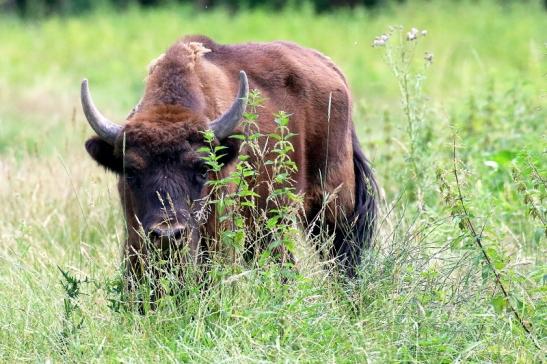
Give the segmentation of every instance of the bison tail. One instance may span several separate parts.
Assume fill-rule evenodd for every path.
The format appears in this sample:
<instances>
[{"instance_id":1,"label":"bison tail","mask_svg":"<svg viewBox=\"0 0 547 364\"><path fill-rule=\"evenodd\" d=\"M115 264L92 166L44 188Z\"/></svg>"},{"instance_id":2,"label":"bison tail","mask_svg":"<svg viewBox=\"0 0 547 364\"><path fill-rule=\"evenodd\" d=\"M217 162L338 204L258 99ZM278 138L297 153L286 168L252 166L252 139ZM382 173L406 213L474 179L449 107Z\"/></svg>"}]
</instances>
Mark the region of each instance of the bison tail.
<instances>
[{"instance_id":1,"label":"bison tail","mask_svg":"<svg viewBox=\"0 0 547 364\"><path fill-rule=\"evenodd\" d=\"M372 241L376 225L376 221L378 212L378 186L372 169L369 162L362 151L354 129L352 133L353 155L355 179L355 200L354 213L352 221L354 225L353 234L354 232L354 241L360 248L368 248L372 245Z\"/></svg>"}]
</instances>

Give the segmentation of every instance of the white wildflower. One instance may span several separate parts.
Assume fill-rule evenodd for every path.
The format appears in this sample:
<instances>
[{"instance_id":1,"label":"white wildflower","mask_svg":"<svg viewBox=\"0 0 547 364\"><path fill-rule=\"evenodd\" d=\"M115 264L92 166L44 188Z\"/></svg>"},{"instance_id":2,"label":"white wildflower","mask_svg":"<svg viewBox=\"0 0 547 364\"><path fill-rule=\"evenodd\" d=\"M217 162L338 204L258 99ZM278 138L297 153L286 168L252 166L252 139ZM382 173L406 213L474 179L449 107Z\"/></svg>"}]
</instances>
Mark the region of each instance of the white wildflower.
<instances>
[{"instance_id":1,"label":"white wildflower","mask_svg":"<svg viewBox=\"0 0 547 364\"><path fill-rule=\"evenodd\" d=\"M385 34L383 34L381 35L376 37L373 41L372 46L375 47L380 47L385 45L389 39L389 35Z\"/></svg>"},{"instance_id":2,"label":"white wildflower","mask_svg":"<svg viewBox=\"0 0 547 364\"><path fill-rule=\"evenodd\" d=\"M373 40L372 46L375 47L379 47L384 46L386 42L384 40L377 38Z\"/></svg>"},{"instance_id":3,"label":"white wildflower","mask_svg":"<svg viewBox=\"0 0 547 364\"><path fill-rule=\"evenodd\" d=\"M412 41L417 39L419 35L419 30L413 27L407 34L407 39L408 41Z\"/></svg>"},{"instance_id":4,"label":"white wildflower","mask_svg":"<svg viewBox=\"0 0 547 364\"><path fill-rule=\"evenodd\" d=\"M422 30L421 32L421 36L426 36L428 34L427 30Z\"/></svg>"},{"instance_id":5,"label":"white wildflower","mask_svg":"<svg viewBox=\"0 0 547 364\"><path fill-rule=\"evenodd\" d=\"M427 63L430 64L433 62L433 53L429 52L425 52L424 58Z\"/></svg>"}]
</instances>

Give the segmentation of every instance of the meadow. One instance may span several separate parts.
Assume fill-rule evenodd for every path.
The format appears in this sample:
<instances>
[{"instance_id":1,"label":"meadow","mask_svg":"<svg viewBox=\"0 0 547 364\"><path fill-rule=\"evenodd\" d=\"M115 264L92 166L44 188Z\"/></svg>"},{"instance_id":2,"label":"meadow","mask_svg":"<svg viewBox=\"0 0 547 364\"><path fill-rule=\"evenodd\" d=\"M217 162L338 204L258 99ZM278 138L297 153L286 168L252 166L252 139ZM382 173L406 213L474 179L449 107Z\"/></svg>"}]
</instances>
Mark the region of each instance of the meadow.
<instances>
[{"instance_id":1,"label":"meadow","mask_svg":"<svg viewBox=\"0 0 547 364\"><path fill-rule=\"evenodd\" d=\"M316 14L305 6L276 13L259 9L230 13L221 9L199 12L183 6L118 12L106 8L86 15L27 20L0 14L0 309L0 362L425 362L438 363L465 362L544 363L547 345L547 258L546 56L547 11L537 2L497 3L492 1L410 2L392 7ZM112 119L121 123L142 94L147 64L182 35L202 33L222 43L287 39L321 51L332 58L346 74L354 94L354 120L363 147L374 166L382 192L381 215L374 248L366 253L359 279L348 284L328 273L328 268L302 253L299 271L284 285L279 278L280 268L272 264L265 266L216 267L216 281L206 289L189 284L182 300L169 301L144 314L125 308L120 299L120 248L124 238L124 227L114 176L97 166L85 152L84 142L92 133L79 106L80 79L89 78L96 104ZM396 25L386 46L371 47L374 38L388 31ZM428 32L411 44L404 38L411 26Z\"/></svg>"}]
</instances>

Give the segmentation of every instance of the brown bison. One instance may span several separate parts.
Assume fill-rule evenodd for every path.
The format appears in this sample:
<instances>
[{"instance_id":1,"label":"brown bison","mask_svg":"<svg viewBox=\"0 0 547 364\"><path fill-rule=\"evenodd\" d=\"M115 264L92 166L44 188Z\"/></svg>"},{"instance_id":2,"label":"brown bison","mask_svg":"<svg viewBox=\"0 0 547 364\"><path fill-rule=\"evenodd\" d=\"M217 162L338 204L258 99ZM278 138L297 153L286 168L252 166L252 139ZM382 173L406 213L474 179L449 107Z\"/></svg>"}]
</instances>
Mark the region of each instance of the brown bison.
<instances>
[{"instance_id":1,"label":"brown bison","mask_svg":"<svg viewBox=\"0 0 547 364\"><path fill-rule=\"evenodd\" d=\"M240 144L233 134L242 132L239 124L246 109L249 87L259 90L265 100L258 112L257 125L261 134L267 135L276 131L273 114L281 110L290 114L289 129L296 135L292 140L295 149L291 156L299 171L293 176L294 186L304 197L301 221L314 222L320 211L326 211L321 226L301 226L312 231L327 231L334 236L330 255L337 260L348 275L353 276L362 251L371 241L376 213L376 185L371 168L359 145L352 120L352 103L350 91L344 75L330 59L318 52L289 42L253 43L237 45L221 45L204 36L188 36L177 42L150 65L143 97L122 126L111 122L100 113L93 103L86 79L81 85L81 101L86 118L97 135L86 141L86 149L93 159L119 176L118 188L128 226L125 254L130 272L139 275L138 258L147 255L142 232L160 248L174 241L186 247L195 261L207 248L204 241L216 238L214 211L203 221L196 218L196 213L209 189L207 181L211 176L198 149L204 145L203 132L212 129L218 144L226 147L222 152L223 173L229 173L238 157ZM267 210L267 189L258 187L258 207ZM338 196L323 210L325 193L334 193Z\"/></svg>"}]
</instances>

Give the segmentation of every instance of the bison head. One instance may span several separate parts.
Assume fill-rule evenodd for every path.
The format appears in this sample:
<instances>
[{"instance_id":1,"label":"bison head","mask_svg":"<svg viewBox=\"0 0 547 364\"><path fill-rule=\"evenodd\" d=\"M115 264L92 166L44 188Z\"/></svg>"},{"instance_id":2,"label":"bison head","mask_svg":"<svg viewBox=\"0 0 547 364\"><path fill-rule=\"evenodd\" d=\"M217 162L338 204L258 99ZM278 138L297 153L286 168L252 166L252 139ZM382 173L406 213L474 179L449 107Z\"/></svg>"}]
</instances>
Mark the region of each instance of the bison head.
<instances>
[{"instance_id":1,"label":"bison head","mask_svg":"<svg viewBox=\"0 0 547 364\"><path fill-rule=\"evenodd\" d=\"M200 209L200 201L206 193L205 183L208 177L208 170L198 149L203 145L203 130L212 129L218 142L226 146L222 162L229 163L237 154L238 144L228 138L234 131L241 119L246 107L248 93L248 82L245 72L241 71L238 94L230 109L210 123L205 116L178 105L150 105L139 110L130 116L127 123L123 127L110 121L102 115L93 103L86 79L81 84L81 99L84 112L90 125L97 135L86 142L86 150L99 164L119 175L119 190L129 224L135 229L141 226L151 241L161 247L173 241L179 242L188 236L191 248L196 248L199 237L199 222L194 214Z\"/></svg>"}]
</instances>

